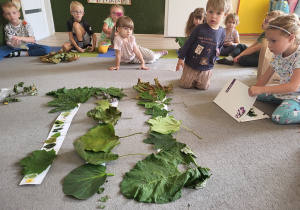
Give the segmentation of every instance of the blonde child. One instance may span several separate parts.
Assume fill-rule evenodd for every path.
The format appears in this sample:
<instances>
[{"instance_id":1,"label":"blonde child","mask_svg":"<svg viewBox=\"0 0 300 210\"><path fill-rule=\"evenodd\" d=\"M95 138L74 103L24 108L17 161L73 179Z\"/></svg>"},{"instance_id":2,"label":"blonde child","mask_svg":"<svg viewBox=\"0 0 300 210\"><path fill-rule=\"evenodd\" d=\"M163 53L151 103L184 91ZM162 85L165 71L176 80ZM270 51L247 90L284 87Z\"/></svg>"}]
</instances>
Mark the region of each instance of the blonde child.
<instances>
[{"instance_id":1,"label":"blonde child","mask_svg":"<svg viewBox=\"0 0 300 210\"><path fill-rule=\"evenodd\" d=\"M141 63L139 69L148 70L149 68L145 66L145 63L152 63L159 58L164 55L168 54L168 51L165 50L157 52L147 49L137 45L135 39L133 35L134 23L129 17L124 16L117 19L115 30L118 34L114 39L114 43L113 43L116 56L115 62L115 66L109 68L109 70L119 70L120 66L120 62L131 63Z\"/></svg>"},{"instance_id":2,"label":"blonde child","mask_svg":"<svg viewBox=\"0 0 300 210\"><path fill-rule=\"evenodd\" d=\"M273 57L267 70L259 79L255 85L250 87L248 91L250 96L254 96L258 95L257 99L268 102L280 104L272 114L272 119L275 123L282 124L300 123L300 68L300 49L299 45L300 37L300 23L297 15L288 15L284 16L281 16L271 21L266 30L266 37L268 41L269 50L274 53ZM275 71L281 77L279 85L267 86L266 85Z\"/></svg>"},{"instance_id":3,"label":"blonde child","mask_svg":"<svg viewBox=\"0 0 300 210\"><path fill-rule=\"evenodd\" d=\"M261 34L255 42L250 46L249 47L244 44L238 44L229 55L225 58L218 60L217 61L218 64L233 65L234 63L238 63L242 66L257 67L258 65L259 56L260 50L262 46L262 42L265 37L265 31L261 33ZM276 11L269 12L264 20L262 25L261 27L264 31L268 26L270 21L276 18L276 17L286 14L283 12L278 10L274 10Z\"/></svg>"},{"instance_id":4,"label":"blonde child","mask_svg":"<svg viewBox=\"0 0 300 210\"><path fill-rule=\"evenodd\" d=\"M88 51L93 51L96 45L97 38L90 25L87 21L83 19L84 13L84 8L82 4L80 2L76 1L72 1L70 5L70 14L73 16L67 22L67 26L69 34L69 41L65 42L62 46L62 47L64 51L68 51L72 50L74 52L84 52L86 48L89 48ZM91 46L91 39L93 40L93 44Z\"/></svg>"},{"instance_id":5,"label":"blonde child","mask_svg":"<svg viewBox=\"0 0 300 210\"><path fill-rule=\"evenodd\" d=\"M5 38L9 46L2 46L0 49L0 61L4 57L30 56L40 56L48 54L50 51L50 46L40 45L36 44L33 30L30 24L25 21L20 19L20 13L17 7L14 3L10 2L6 2L1 5L3 13L4 18L10 22L5 25L4 29L5 33ZM22 49L19 48L23 45Z\"/></svg>"},{"instance_id":6,"label":"blonde child","mask_svg":"<svg viewBox=\"0 0 300 210\"><path fill-rule=\"evenodd\" d=\"M237 30L235 28L239 23L239 19L238 15L234 13L231 13L227 15L225 19L225 27L226 35L224 44L220 54L222 56L226 56L233 51L234 48L240 43L239 34Z\"/></svg>"},{"instance_id":7,"label":"blonde child","mask_svg":"<svg viewBox=\"0 0 300 210\"><path fill-rule=\"evenodd\" d=\"M196 26L200 24L205 23L206 12L204 8L197 8L192 12L191 12L187 21L185 29L185 36L187 37L177 37L175 41L179 44L180 48L179 51L180 51L187 39L190 35Z\"/></svg>"},{"instance_id":8,"label":"blonde child","mask_svg":"<svg viewBox=\"0 0 300 210\"><path fill-rule=\"evenodd\" d=\"M183 73L179 81L179 85L184 88L190 88L195 87L199 89L204 90L208 89L210 82L210 78L212 74L212 70L214 66L214 63L221 49L225 39L225 30L219 24L228 13L231 8L231 0L208 0L206 7L206 13L207 11L206 20L207 23L203 24L199 24L193 31L186 42L181 50L176 68L177 71L179 71L181 66L183 69Z\"/></svg>"},{"instance_id":9,"label":"blonde child","mask_svg":"<svg viewBox=\"0 0 300 210\"><path fill-rule=\"evenodd\" d=\"M100 37L100 39L98 43L98 47L99 53L106 53L110 44L111 44L111 37L112 31L115 25L118 18L123 16L124 14L124 8L120 5L119 5L115 4L117 5L112 5L110 9L110 13L108 17L104 20L104 25L103 23L102 31Z\"/></svg>"}]
</instances>

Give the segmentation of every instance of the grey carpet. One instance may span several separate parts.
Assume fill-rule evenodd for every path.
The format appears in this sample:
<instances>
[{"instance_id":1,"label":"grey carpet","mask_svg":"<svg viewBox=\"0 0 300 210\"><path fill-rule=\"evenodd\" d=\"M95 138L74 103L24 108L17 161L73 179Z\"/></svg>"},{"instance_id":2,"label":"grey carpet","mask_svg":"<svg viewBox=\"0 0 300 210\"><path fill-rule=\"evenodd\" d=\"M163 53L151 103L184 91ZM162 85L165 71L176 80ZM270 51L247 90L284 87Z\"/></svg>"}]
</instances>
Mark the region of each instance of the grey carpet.
<instances>
[{"instance_id":1,"label":"grey carpet","mask_svg":"<svg viewBox=\"0 0 300 210\"><path fill-rule=\"evenodd\" d=\"M174 93L168 96L174 99L169 107L175 119L182 120L183 124L204 138L200 140L188 131L182 129L174 135L179 141L187 144L199 156L196 160L199 165L210 168L212 175L205 188L200 190L184 189L182 197L174 202L161 205L140 203L125 198L120 192L120 184L125 173L132 169L137 162L145 156L127 156L107 164L107 172L115 173L115 177L109 177L103 195L109 195L110 199L105 204L107 209L167 209L182 210L215 209L300 209L300 170L299 125L278 125L267 119L257 121L238 123L214 103L214 99L229 78L234 77L248 85L254 84L256 80L255 68L242 68L237 65L230 67L216 64L211 81L211 86L206 92L193 89L183 89L178 86L178 80L182 72L173 71L178 60L162 59L151 65L149 71L137 70L138 65L124 65L120 71L108 71L107 67L114 65L113 58L82 58L72 63L49 64L41 63L37 57L23 58L3 59L0 63L0 88L10 88L15 84L22 81L27 85L34 83L39 91L38 96L22 97L22 102L0 105L0 125L1 131L0 140L1 176L0 187L0 210L31 209L35 210L70 209L97 209L101 195L97 194L87 200L78 200L64 195L62 188L63 179L69 172L84 163L72 145L73 141L87 132L89 128L95 125L95 121L85 116L86 112L94 107L95 99L91 99L81 106L73 121L57 157L42 184L37 186L19 186L22 176L19 161L33 151L41 148L58 113L49 114L50 107L45 104L53 99L44 94L62 87L73 88L86 86L123 88L128 97L119 102L119 107L124 117L133 119L120 119L115 128L117 136L124 136L138 132L148 132L149 126L145 123L150 117L143 114L144 109L138 106L133 98L137 94L131 87L137 83L138 78L152 83L156 77L164 86L172 82L174 86ZM143 143L144 135L137 135L121 140L121 144L112 151L120 155L132 153L150 153L155 152L151 146ZM270 115L275 108L274 105L256 102L255 106Z\"/></svg>"}]
</instances>

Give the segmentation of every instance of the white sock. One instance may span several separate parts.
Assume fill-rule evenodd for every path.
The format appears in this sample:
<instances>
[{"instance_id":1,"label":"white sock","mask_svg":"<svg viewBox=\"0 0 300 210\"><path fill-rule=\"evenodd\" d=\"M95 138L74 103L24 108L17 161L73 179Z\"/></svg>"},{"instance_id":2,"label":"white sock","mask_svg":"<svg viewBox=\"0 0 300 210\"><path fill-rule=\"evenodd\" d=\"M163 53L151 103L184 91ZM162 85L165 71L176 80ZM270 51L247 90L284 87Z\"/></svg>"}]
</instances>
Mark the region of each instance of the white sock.
<instances>
[{"instance_id":1,"label":"white sock","mask_svg":"<svg viewBox=\"0 0 300 210\"><path fill-rule=\"evenodd\" d=\"M233 61L233 57L232 56L228 56L224 58L229 61Z\"/></svg>"},{"instance_id":2,"label":"white sock","mask_svg":"<svg viewBox=\"0 0 300 210\"><path fill-rule=\"evenodd\" d=\"M20 56L26 56L26 51L21 51L20 54Z\"/></svg>"}]
</instances>

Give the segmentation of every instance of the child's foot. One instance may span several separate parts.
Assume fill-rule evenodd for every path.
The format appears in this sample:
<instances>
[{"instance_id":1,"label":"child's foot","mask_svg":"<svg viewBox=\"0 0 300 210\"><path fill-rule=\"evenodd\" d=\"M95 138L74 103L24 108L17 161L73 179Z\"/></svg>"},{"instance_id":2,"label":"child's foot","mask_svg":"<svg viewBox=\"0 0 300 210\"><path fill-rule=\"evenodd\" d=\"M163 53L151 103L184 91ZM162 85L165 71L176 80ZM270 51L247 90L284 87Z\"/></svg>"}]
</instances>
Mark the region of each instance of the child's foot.
<instances>
[{"instance_id":1,"label":"child's foot","mask_svg":"<svg viewBox=\"0 0 300 210\"><path fill-rule=\"evenodd\" d=\"M231 65L235 64L234 63L234 61L230 61L225 58L221 59L220 59L216 61L218 64Z\"/></svg>"},{"instance_id":2,"label":"child's foot","mask_svg":"<svg viewBox=\"0 0 300 210\"><path fill-rule=\"evenodd\" d=\"M19 57L21 53L21 51L17 51L9 53L6 57L5 55L5 58L15 57Z\"/></svg>"},{"instance_id":3,"label":"child's foot","mask_svg":"<svg viewBox=\"0 0 300 210\"><path fill-rule=\"evenodd\" d=\"M159 51L155 52L160 55L158 56L161 57L168 54L168 51L166 50L161 50L163 51Z\"/></svg>"}]
</instances>

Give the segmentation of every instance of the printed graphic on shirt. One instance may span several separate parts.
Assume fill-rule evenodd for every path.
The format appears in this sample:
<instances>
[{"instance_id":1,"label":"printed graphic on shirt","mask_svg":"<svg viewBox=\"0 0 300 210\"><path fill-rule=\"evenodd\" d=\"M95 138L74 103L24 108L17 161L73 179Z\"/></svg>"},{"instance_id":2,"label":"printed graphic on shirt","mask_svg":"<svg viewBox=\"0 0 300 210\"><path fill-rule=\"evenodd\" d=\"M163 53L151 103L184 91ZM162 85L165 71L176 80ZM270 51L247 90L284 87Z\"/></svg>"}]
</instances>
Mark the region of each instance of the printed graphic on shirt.
<instances>
[{"instance_id":1,"label":"printed graphic on shirt","mask_svg":"<svg viewBox=\"0 0 300 210\"><path fill-rule=\"evenodd\" d=\"M195 50L195 53L199 55L200 55L204 48L204 47L198 44L198 45Z\"/></svg>"},{"instance_id":2,"label":"printed graphic on shirt","mask_svg":"<svg viewBox=\"0 0 300 210\"><path fill-rule=\"evenodd\" d=\"M200 59L200 63L198 64L203 65L208 65L208 58L206 57L201 57Z\"/></svg>"}]
</instances>

